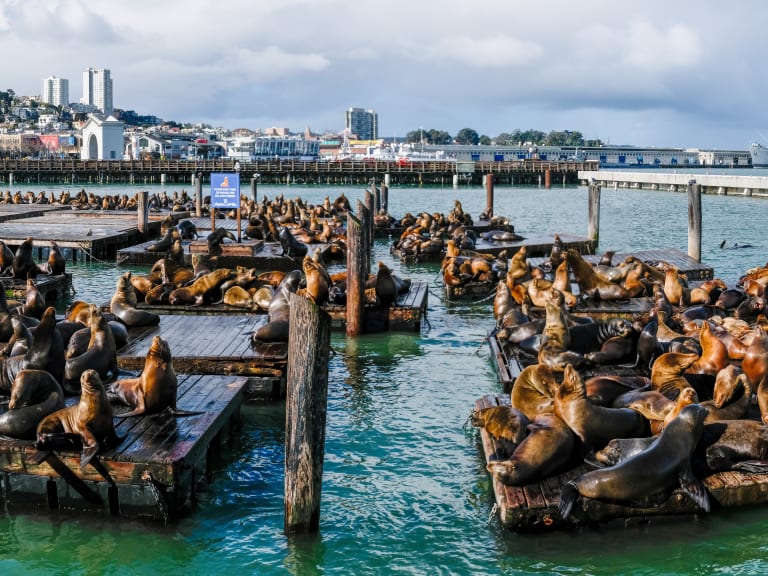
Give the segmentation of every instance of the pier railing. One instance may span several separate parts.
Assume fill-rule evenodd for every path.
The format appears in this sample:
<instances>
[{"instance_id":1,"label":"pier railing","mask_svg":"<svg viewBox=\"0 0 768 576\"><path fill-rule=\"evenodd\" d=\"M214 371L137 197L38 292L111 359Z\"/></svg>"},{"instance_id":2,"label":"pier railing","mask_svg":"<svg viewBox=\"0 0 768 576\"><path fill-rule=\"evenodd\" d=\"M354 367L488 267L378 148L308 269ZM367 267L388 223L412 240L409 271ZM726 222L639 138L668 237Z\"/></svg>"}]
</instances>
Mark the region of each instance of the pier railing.
<instances>
[{"instance_id":1,"label":"pier railing","mask_svg":"<svg viewBox=\"0 0 768 576\"><path fill-rule=\"evenodd\" d=\"M246 162L224 159L193 161L177 160L2 159L0 163L0 184L89 183L191 183L193 175L208 183L210 174L216 172L240 172L242 181L255 178L268 183L366 183L372 180L382 180L386 174L397 184L447 184L456 176L465 181L480 183L485 174L493 173L497 183L531 183L548 172L553 182L577 183L579 170L597 169L597 162L556 162L536 160L466 162L460 161L408 161L346 160L314 161L275 159Z\"/></svg>"}]
</instances>

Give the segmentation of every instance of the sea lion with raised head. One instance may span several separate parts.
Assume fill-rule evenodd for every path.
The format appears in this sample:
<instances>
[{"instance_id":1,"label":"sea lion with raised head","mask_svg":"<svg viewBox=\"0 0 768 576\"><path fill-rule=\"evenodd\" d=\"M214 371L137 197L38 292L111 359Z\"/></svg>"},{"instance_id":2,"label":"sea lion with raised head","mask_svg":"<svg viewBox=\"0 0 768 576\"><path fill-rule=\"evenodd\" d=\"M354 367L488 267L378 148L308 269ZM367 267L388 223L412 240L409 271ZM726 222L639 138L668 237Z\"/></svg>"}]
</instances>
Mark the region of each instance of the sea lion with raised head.
<instances>
[{"instance_id":1,"label":"sea lion with raised head","mask_svg":"<svg viewBox=\"0 0 768 576\"><path fill-rule=\"evenodd\" d=\"M67 391L75 389L84 371L91 369L95 370L101 378L106 379L110 374L114 377L118 374L117 349L114 336L107 321L96 304L91 304L89 325L90 337L87 350L81 354L67 358L64 365L64 371L62 384Z\"/></svg>"},{"instance_id":2,"label":"sea lion with raised head","mask_svg":"<svg viewBox=\"0 0 768 576\"><path fill-rule=\"evenodd\" d=\"M82 442L80 467L84 468L101 449L117 446L121 440L116 433L113 422L113 412L99 374L94 369L87 369L81 375L79 380L81 392L78 404L66 407L49 414L39 423L36 433L37 438L36 445L37 450L49 450L55 448L58 436L66 435L76 435Z\"/></svg>"},{"instance_id":3,"label":"sea lion with raised head","mask_svg":"<svg viewBox=\"0 0 768 576\"><path fill-rule=\"evenodd\" d=\"M17 249L12 264L13 276L18 279L26 280L29 277L34 277L40 273L40 269L33 259L33 238L30 236L25 239Z\"/></svg>"},{"instance_id":4,"label":"sea lion with raised head","mask_svg":"<svg viewBox=\"0 0 768 576\"><path fill-rule=\"evenodd\" d=\"M571 515L574 503L580 494L584 498L634 503L661 494L679 485L686 494L704 511L710 511L710 504L707 492L700 480L693 474L691 458L703 431L707 410L695 403L685 407L675 419L670 422L656 439L644 450L613 466L584 473L567 484L562 490L558 507L562 517L566 519Z\"/></svg>"},{"instance_id":5,"label":"sea lion with raised head","mask_svg":"<svg viewBox=\"0 0 768 576\"><path fill-rule=\"evenodd\" d=\"M532 421L538 413L552 413L554 409L554 393L557 383L551 370L545 364L533 364L524 368L514 381L510 394L511 405L522 412Z\"/></svg>"},{"instance_id":6,"label":"sea lion with raised head","mask_svg":"<svg viewBox=\"0 0 768 576\"><path fill-rule=\"evenodd\" d=\"M118 279L115 292L111 298L110 303L110 312L128 327L145 326L151 326L159 324L160 320L159 315L146 310L140 310L136 308L137 302L136 294L131 280L132 272L128 271L122 274Z\"/></svg>"},{"instance_id":7,"label":"sea lion with raised head","mask_svg":"<svg viewBox=\"0 0 768 576\"><path fill-rule=\"evenodd\" d=\"M24 369L17 374L12 385L8 411L0 414L0 433L11 437L23 439L34 439L37 426L42 419L49 414L64 407L64 393L60 385L47 370Z\"/></svg>"},{"instance_id":8,"label":"sea lion with raised head","mask_svg":"<svg viewBox=\"0 0 768 576\"><path fill-rule=\"evenodd\" d=\"M301 270L293 270L287 274L275 292L269 304L268 311L268 319L267 323L257 328L252 335L252 345L256 345L261 342L271 342L280 341L287 342L289 330L290 308L290 293L296 293L302 278Z\"/></svg>"},{"instance_id":9,"label":"sea lion with raised head","mask_svg":"<svg viewBox=\"0 0 768 576\"><path fill-rule=\"evenodd\" d=\"M651 381L653 389L656 389L672 399L675 399L680 390L689 386L689 382L683 375L686 371L698 358L699 354L687 354L675 352L666 352L657 357L654 362L651 371Z\"/></svg>"}]
</instances>

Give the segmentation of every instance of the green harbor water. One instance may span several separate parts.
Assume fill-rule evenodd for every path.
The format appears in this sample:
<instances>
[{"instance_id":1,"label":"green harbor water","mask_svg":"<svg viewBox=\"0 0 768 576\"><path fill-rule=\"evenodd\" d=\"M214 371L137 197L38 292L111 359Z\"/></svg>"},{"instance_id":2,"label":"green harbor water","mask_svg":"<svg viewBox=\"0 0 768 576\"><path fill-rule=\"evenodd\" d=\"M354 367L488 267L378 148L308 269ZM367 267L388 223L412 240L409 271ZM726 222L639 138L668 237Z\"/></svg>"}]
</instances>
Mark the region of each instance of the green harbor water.
<instances>
[{"instance_id":1,"label":"green harbor water","mask_svg":"<svg viewBox=\"0 0 768 576\"><path fill-rule=\"evenodd\" d=\"M316 536L286 537L283 532L284 403L247 403L242 410L242 425L234 442L211 461L212 475L190 514L169 526L87 515L0 512L0 573L10 575L249 574L462 575L533 574L768 574L768 553L764 531L768 530L768 508L717 510L708 516L654 522L640 527L617 525L559 533L517 534L503 530L491 512L494 500L477 433L466 421L477 397L501 392L484 339L493 324L491 302L446 303L436 264L404 265L390 257L388 240L377 240L374 259L385 261L401 276L430 283L427 320L420 334L381 334L350 338L334 333L329 371L329 391L320 529ZM662 248L687 249L687 199L684 193L602 189L599 251ZM762 227L768 213L768 199L739 197L703 196L703 259L720 277L732 282L750 267L766 264ZM585 187L495 188L495 214L508 216L518 233L557 232L587 235L587 192ZM407 211L448 212L457 198L474 217L486 206L483 188L407 189L389 189L389 211L397 218ZM75 299L102 302L112 295L118 275L128 268L95 261L67 265L74 275ZM259 196L300 196L313 203L345 193L353 202L364 195L361 187L260 187ZM135 188L85 188L96 193L133 192ZM752 246L729 251L719 247L723 240Z\"/></svg>"}]
</instances>

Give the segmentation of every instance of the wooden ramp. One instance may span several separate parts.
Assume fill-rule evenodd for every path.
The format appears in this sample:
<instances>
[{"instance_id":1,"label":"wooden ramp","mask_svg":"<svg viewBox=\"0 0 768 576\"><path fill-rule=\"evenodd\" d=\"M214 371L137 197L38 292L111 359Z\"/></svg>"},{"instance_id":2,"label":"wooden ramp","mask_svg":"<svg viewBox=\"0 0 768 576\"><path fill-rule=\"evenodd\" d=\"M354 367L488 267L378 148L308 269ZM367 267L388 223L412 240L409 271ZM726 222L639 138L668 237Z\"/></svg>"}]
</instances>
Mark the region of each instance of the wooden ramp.
<instances>
[{"instance_id":1,"label":"wooden ramp","mask_svg":"<svg viewBox=\"0 0 768 576\"><path fill-rule=\"evenodd\" d=\"M158 326L130 328L128 344L118 351L118 365L121 370L142 371L154 335L159 335L168 342L173 359L174 368L177 373L242 375L248 377L246 393L249 397L264 396L275 399L284 396L287 371L287 343L263 343L255 348L251 346L251 333L266 322L266 315L218 315L214 316L160 315L161 320Z\"/></svg>"},{"instance_id":2,"label":"wooden ramp","mask_svg":"<svg viewBox=\"0 0 768 576\"><path fill-rule=\"evenodd\" d=\"M177 408L201 413L192 416L174 417L169 414L115 419L116 432L123 440L117 447L101 452L96 458L96 467L92 463L80 470L80 452L66 451L41 453L36 450L33 442L0 438L0 471L4 479L0 484L0 492L9 509L52 509L71 512L90 512L134 518L149 518L166 521L175 519L193 504L197 481L204 478L209 453L230 437L231 428L237 424L246 383L244 378L225 376L199 376L179 374ZM128 411L127 407L114 405L115 414Z\"/></svg>"},{"instance_id":3,"label":"wooden ramp","mask_svg":"<svg viewBox=\"0 0 768 576\"><path fill-rule=\"evenodd\" d=\"M517 531L527 531L561 529L585 525L600 524L616 520L629 521L645 521L653 517L686 515L691 517L701 512L697 505L678 488L673 491L666 501L657 506L638 508L579 497L568 520L563 520L558 511L562 487L583 473L594 468L584 464L537 483L518 487L504 485L494 476L492 480L492 486L501 524L506 528ZM763 504L768 503L768 474L756 474L731 471L717 473L702 479L709 494L714 514L718 508L725 508ZM505 457L503 450L484 429L479 429L486 463L494 457ZM475 404L476 410L491 406L510 403L508 397L488 396L478 399Z\"/></svg>"}]
</instances>

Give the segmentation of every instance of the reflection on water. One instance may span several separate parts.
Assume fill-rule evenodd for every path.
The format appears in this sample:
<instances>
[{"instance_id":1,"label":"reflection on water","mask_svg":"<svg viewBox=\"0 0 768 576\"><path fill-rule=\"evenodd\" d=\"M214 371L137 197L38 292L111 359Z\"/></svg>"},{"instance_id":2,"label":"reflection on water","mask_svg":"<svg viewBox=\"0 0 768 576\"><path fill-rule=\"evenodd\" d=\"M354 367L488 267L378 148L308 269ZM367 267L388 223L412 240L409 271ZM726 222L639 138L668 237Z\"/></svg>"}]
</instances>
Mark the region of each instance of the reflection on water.
<instances>
[{"instance_id":1,"label":"reflection on water","mask_svg":"<svg viewBox=\"0 0 768 576\"><path fill-rule=\"evenodd\" d=\"M500 574L631 573L767 572L768 559L761 536L768 528L768 510L716 511L708 517L565 533L522 535L502 531L495 519L487 523L493 500L476 432L466 421L477 397L500 392L484 340L492 322L491 301L449 304L443 301L438 264L404 265L392 259L386 241L378 241L374 255L400 275L430 284L427 321L421 334L380 334L351 339L339 332L332 336L325 460L319 536L287 539L283 533L284 403L248 404L242 408L242 424L233 444L210 459L211 475L193 513L168 528L101 518L16 514L0 514L0 569L7 573L125 574L130 573L177 574L223 573L228 570L262 574ZM687 197L679 193L603 189L599 251L674 247L687 251ZM703 197L703 260L727 281L766 261L761 225L765 220L768 198ZM519 233L564 232L585 236L587 225L587 193L585 188L530 188L496 188L495 214L508 216ZM390 213L449 211L457 198L473 216L485 208L484 189L409 189L389 190ZM69 262L78 299L103 303L112 295L118 275L129 268L112 264ZM345 193L353 203L364 195L362 188L259 187L259 195L301 196L314 203ZM754 244L744 250L721 250L722 240Z\"/></svg>"}]
</instances>

